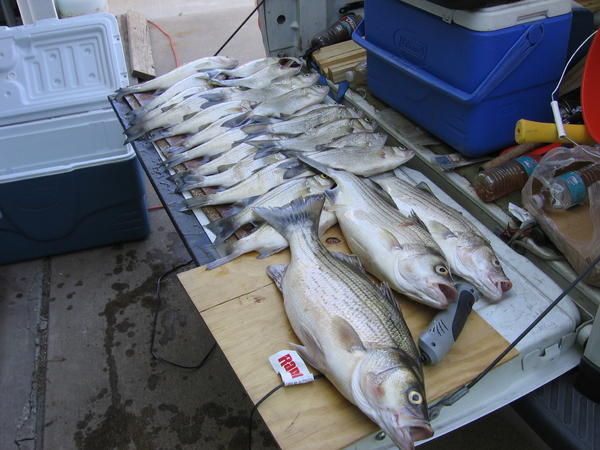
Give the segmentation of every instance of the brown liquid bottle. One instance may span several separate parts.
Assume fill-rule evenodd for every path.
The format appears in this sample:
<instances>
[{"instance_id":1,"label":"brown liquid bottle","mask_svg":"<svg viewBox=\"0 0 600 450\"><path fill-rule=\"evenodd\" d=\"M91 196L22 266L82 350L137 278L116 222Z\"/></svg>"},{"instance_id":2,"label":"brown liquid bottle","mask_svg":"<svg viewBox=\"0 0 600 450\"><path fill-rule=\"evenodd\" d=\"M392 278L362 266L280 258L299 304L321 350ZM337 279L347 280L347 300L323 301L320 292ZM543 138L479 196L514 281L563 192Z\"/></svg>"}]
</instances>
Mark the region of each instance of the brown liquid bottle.
<instances>
[{"instance_id":1,"label":"brown liquid bottle","mask_svg":"<svg viewBox=\"0 0 600 450\"><path fill-rule=\"evenodd\" d=\"M537 160L529 156L522 156L494 168L489 169L479 173L473 182L473 186L479 198L486 202L490 202L502 197L512 192L522 189L525 185L529 177L537 165Z\"/></svg>"}]
</instances>

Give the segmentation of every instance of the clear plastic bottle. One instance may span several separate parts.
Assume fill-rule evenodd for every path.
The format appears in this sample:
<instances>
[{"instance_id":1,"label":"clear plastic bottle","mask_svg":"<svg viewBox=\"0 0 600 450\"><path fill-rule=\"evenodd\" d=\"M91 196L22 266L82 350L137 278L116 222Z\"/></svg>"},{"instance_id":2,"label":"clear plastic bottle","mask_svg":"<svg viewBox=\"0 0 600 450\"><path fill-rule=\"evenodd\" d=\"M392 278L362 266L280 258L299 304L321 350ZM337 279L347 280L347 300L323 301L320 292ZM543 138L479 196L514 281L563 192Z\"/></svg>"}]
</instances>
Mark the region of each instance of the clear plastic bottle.
<instances>
[{"instance_id":1,"label":"clear plastic bottle","mask_svg":"<svg viewBox=\"0 0 600 450\"><path fill-rule=\"evenodd\" d=\"M495 200L524 187L529 177L539 162L531 156L522 156L496 167L484 171L479 173L473 182L473 186L477 194L483 201L490 202Z\"/></svg>"},{"instance_id":2,"label":"clear plastic bottle","mask_svg":"<svg viewBox=\"0 0 600 450\"><path fill-rule=\"evenodd\" d=\"M600 180L600 164L592 164L583 168L565 173L557 176L550 181L546 190L546 204L556 209L568 209L583 202L587 196L587 188L592 184Z\"/></svg>"},{"instance_id":3,"label":"clear plastic bottle","mask_svg":"<svg viewBox=\"0 0 600 450\"><path fill-rule=\"evenodd\" d=\"M358 87L367 85L367 65L366 61L364 61L359 63L352 69L346 72L346 79L349 83L350 88L355 89Z\"/></svg>"}]
</instances>

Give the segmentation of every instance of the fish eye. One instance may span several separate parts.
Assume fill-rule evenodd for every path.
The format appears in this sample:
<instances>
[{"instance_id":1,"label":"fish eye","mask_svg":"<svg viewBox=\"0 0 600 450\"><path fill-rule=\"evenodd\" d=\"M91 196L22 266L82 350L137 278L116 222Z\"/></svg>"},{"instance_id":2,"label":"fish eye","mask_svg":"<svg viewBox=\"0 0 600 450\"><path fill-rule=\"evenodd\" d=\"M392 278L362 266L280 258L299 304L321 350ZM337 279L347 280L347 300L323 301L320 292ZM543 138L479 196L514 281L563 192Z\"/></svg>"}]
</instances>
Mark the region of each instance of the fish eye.
<instances>
[{"instance_id":1,"label":"fish eye","mask_svg":"<svg viewBox=\"0 0 600 450\"><path fill-rule=\"evenodd\" d=\"M492 261L492 265L497 268L501 267L500 261L497 259L493 259Z\"/></svg>"},{"instance_id":2,"label":"fish eye","mask_svg":"<svg viewBox=\"0 0 600 450\"><path fill-rule=\"evenodd\" d=\"M414 405L418 405L422 404L423 400L423 396L418 391L414 390L410 390L407 395L409 402Z\"/></svg>"},{"instance_id":3,"label":"fish eye","mask_svg":"<svg viewBox=\"0 0 600 450\"><path fill-rule=\"evenodd\" d=\"M449 272L446 266L440 264L435 266L435 272L441 275L446 276L447 276Z\"/></svg>"}]
</instances>

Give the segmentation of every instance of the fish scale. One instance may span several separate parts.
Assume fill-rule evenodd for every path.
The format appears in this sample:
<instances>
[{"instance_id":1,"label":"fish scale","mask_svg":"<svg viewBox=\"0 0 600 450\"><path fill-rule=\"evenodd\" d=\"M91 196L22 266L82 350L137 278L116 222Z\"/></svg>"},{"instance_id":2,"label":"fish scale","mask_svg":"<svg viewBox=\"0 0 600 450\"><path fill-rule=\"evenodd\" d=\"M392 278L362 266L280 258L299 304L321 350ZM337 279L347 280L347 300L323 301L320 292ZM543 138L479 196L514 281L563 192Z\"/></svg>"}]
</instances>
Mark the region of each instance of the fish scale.
<instances>
[{"instance_id":1,"label":"fish scale","mask_svg":"<svg viewBox=\"0 0 600 450\"><path fill-rule=\"evenodd\" d=\"M363 326L356 330L360 337L366 342L372 343L383 346L399 346L406 349L412 357L418 358L418 351L408 330L403 333L396 324L403 319L394 308L390 306L388 302L371 300L380 297L381 293L371 284L357 281L356 270L334 256L321 245L316 246L312 235L302 233L302 242L296 242L298 250L303 247L311 250L302 251L298 258L309 261L318 266L322 270L314 272L316 277L311 280L318 287L320 282L332 280L327 286L331 292L339 293L340 285L348 289L350 295L340 295L347 300L342 307L338 304L327 300L334 297L325 290L310 289L314 296L312 300L318 300L325 308L330 315L341 315L344 319L355 321ZM321 271L327 271L328 277L323 278ZM363 320L356 320L355 315L361 315ZM366 304L368 309L362 308Z\"/></svg>"}]
</instances>

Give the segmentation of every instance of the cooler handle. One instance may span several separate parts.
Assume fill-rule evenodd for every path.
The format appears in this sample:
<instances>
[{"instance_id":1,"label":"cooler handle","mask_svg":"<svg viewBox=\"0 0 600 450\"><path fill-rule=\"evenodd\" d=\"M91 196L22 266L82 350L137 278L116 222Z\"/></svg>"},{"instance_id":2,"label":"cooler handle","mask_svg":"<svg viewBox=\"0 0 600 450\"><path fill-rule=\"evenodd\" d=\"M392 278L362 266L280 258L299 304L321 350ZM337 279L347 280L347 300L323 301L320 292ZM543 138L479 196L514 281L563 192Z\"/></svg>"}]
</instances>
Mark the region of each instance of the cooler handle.
<instances>
[{"instance_id":1,"label":"cooler handle","mask_svg":"<svg viewBox=\"0 0 600 450\"><path fill-rule=\"evenodd\" d=\"M521 63L537 46L542 40L544 32L543 24L538 23L530 25L480 84L472 93L468 93L454 86L411 63L385 50L366 40L364 30L364 19L352 34L353 40L368 51L412 77L424 81L434 88L447 94L456 100L466 103L475 103L479 102L492 92L509 74L518 67Z\"/></svg>"}]
</instances>

